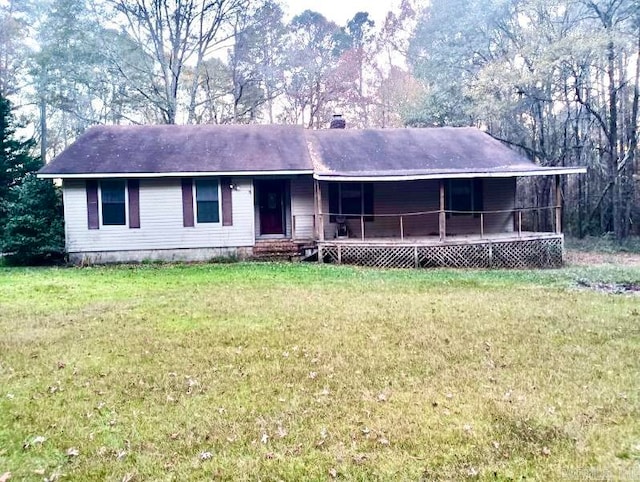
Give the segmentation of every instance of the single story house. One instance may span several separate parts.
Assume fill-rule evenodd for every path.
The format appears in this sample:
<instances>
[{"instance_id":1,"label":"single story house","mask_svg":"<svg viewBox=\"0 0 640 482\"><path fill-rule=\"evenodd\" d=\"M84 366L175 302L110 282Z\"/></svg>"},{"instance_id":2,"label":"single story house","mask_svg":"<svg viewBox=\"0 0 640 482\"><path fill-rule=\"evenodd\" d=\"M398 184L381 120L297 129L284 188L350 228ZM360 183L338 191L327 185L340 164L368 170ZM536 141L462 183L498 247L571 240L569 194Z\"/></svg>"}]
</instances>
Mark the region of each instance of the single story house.
<instances>
[{"instance_id":1,"label":"single story house","mask_svg":"<svg viewBox=\"0 0 640 482\"><path fill-rule=\"evenodd\" d=\"M91 128L38 173L39 177L62 179L67 252L74 263L92 263L155 260L204 260L231 255L242 257L298 254L327 262L406 267L413 266L556 266L562 263L561 202L559 176L585 172L584 168L568 167L550 168L537 165L476 128L329 129L309 131L297 126L265 125L160 125L156 126L99 126ZM525 176L556 176L556 200L553 206L516 207L516 178ZM533 209L551 209L556 217L554 233L524 232L522 225L522 211Z\"/></svg>"}]
</instances>

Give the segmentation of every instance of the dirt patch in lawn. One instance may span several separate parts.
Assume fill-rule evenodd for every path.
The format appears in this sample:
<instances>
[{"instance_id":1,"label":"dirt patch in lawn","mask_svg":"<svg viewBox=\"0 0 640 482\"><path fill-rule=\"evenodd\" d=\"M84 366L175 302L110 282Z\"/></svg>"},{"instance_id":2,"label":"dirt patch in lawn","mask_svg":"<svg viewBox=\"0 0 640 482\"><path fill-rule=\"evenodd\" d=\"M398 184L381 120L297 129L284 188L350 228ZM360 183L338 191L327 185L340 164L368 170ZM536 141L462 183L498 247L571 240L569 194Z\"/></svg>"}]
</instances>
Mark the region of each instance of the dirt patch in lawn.
<instances>
[{"instance_id":1,"label":"dirt patch in lawn","mask_svg":"<svg viewBox=\"0 0 640 482\"><path fill-rule=\"evenodd\" d=\"M622 294L629 294L640 295L640 283L625 283L592 282L585 280L578 280L577 283L578 287L605 293Z\"/></svg>"},{"instance_id":2,"label":"dirt patch in lawn","mask_svg":"<svg viewBox=\"0 0 640 482\"><path fill-rule=\"evenodd\" d=\"M568 265L589 266L604 264L614 264L628 266L636 266L640 267L640 253L624 253L626 252L612 253L594 252L571 250L567 250L565 254L565 260Z\"/></svg>"}]
</instances>

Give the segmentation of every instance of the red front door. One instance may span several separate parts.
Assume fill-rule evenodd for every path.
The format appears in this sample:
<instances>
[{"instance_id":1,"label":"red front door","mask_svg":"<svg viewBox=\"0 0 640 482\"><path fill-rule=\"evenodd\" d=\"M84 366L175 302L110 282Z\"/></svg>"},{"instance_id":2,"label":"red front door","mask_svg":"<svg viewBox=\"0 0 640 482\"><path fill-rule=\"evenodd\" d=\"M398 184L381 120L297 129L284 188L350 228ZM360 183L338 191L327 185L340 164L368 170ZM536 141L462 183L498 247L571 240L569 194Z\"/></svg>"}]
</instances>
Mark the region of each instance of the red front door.
<instances>
[{"instance_id":1,"label":"red front door","mask_svg":"<svg viewBox=\"0 0 640 482\"><path fill-rule=\"evenodd\" d=\"M284 200L285 182L282 180L268 180L259 182L258 190L260 222L260 235L280 234L281 235L285 234L284 229Z\"/></svg>"}]
</instances>

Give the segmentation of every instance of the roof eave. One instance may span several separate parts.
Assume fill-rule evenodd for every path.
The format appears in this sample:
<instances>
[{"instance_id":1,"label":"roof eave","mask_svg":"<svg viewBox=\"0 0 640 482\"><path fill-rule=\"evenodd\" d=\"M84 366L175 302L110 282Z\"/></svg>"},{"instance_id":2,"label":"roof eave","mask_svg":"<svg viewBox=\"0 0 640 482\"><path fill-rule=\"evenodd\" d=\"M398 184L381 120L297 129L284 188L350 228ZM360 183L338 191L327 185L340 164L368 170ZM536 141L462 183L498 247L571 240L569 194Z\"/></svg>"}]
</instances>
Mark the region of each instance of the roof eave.
<instances>
[{"instance_id":1,"label":"roof eave","mask_svg":"<svg viewBox=\"0 0 640 482\"><path fill-rule=\"evenodd\" d=\"M231 176L241 177L244 176L272 176L295 175L309 175L313 174L314 170L275 170L273 171L222 171L200 172L175 172L153 173L37 173L37 178L50 179L94 179L117 178L126 178L130 179L135 178L165 178L188 177Z\"/></svg>"},{"instance_id":2,"label":"roof eave","mask_svg":"<svg viewBox=\"0 0 640 482\"><path fill-rule=\"evenodd\" d=\"M565 167L561 168L539 168L531 170L512 171L466 172L433 173L402 175L358 175L333 173L314 173L314 179L324 181L376 182L405 181L439 179L457 179L480 178L498 178L521 177L543 176L573 174L583 174L587 172L586 167Z\"/></svg>"}]
</instances>

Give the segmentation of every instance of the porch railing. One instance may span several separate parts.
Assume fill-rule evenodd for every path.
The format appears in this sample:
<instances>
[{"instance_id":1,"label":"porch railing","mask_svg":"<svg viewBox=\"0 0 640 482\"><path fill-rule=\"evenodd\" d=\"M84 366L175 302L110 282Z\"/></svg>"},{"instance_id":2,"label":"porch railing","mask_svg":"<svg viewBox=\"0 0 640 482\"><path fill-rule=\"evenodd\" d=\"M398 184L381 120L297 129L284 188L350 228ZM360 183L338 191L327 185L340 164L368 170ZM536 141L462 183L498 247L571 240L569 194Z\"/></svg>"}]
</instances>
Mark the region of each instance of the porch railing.
<instances>
[{"instance_id":1,"label":"porch railing","mask_svg":"<svg viewBox=\"0 0 640 482\"><path fill-rule=\"evenodd\" d=\"M561 230L560 218L560 206L553 205L541 207L523 207L505 210L462 211L454 210L437 210L389 214L374 214L348 215L336 213L321 213L317 214L313 224L317 239L325 240L325 227L332 217L342 217L350 228L355 224L359 226L359 236L352 236L365 240L367 236L367 219L383 219L396 218L398 233L401 241L406 239L406 221L413 218L423 216L430 216L437 217L438 234L441 241L447 237L447 225L450 220L458 216L475 217L479 222L479 233L480 239L484 238L486 234L486 219L493 215L503 215L508 214L513 216L514 230L519 238L523 236L523 214L549 212L553 218L553 232L560 234ZM416 234L413 236L425 236L429 234ZM382 237L375 235L371 237Z\"/></svg>"}]
</instances>

